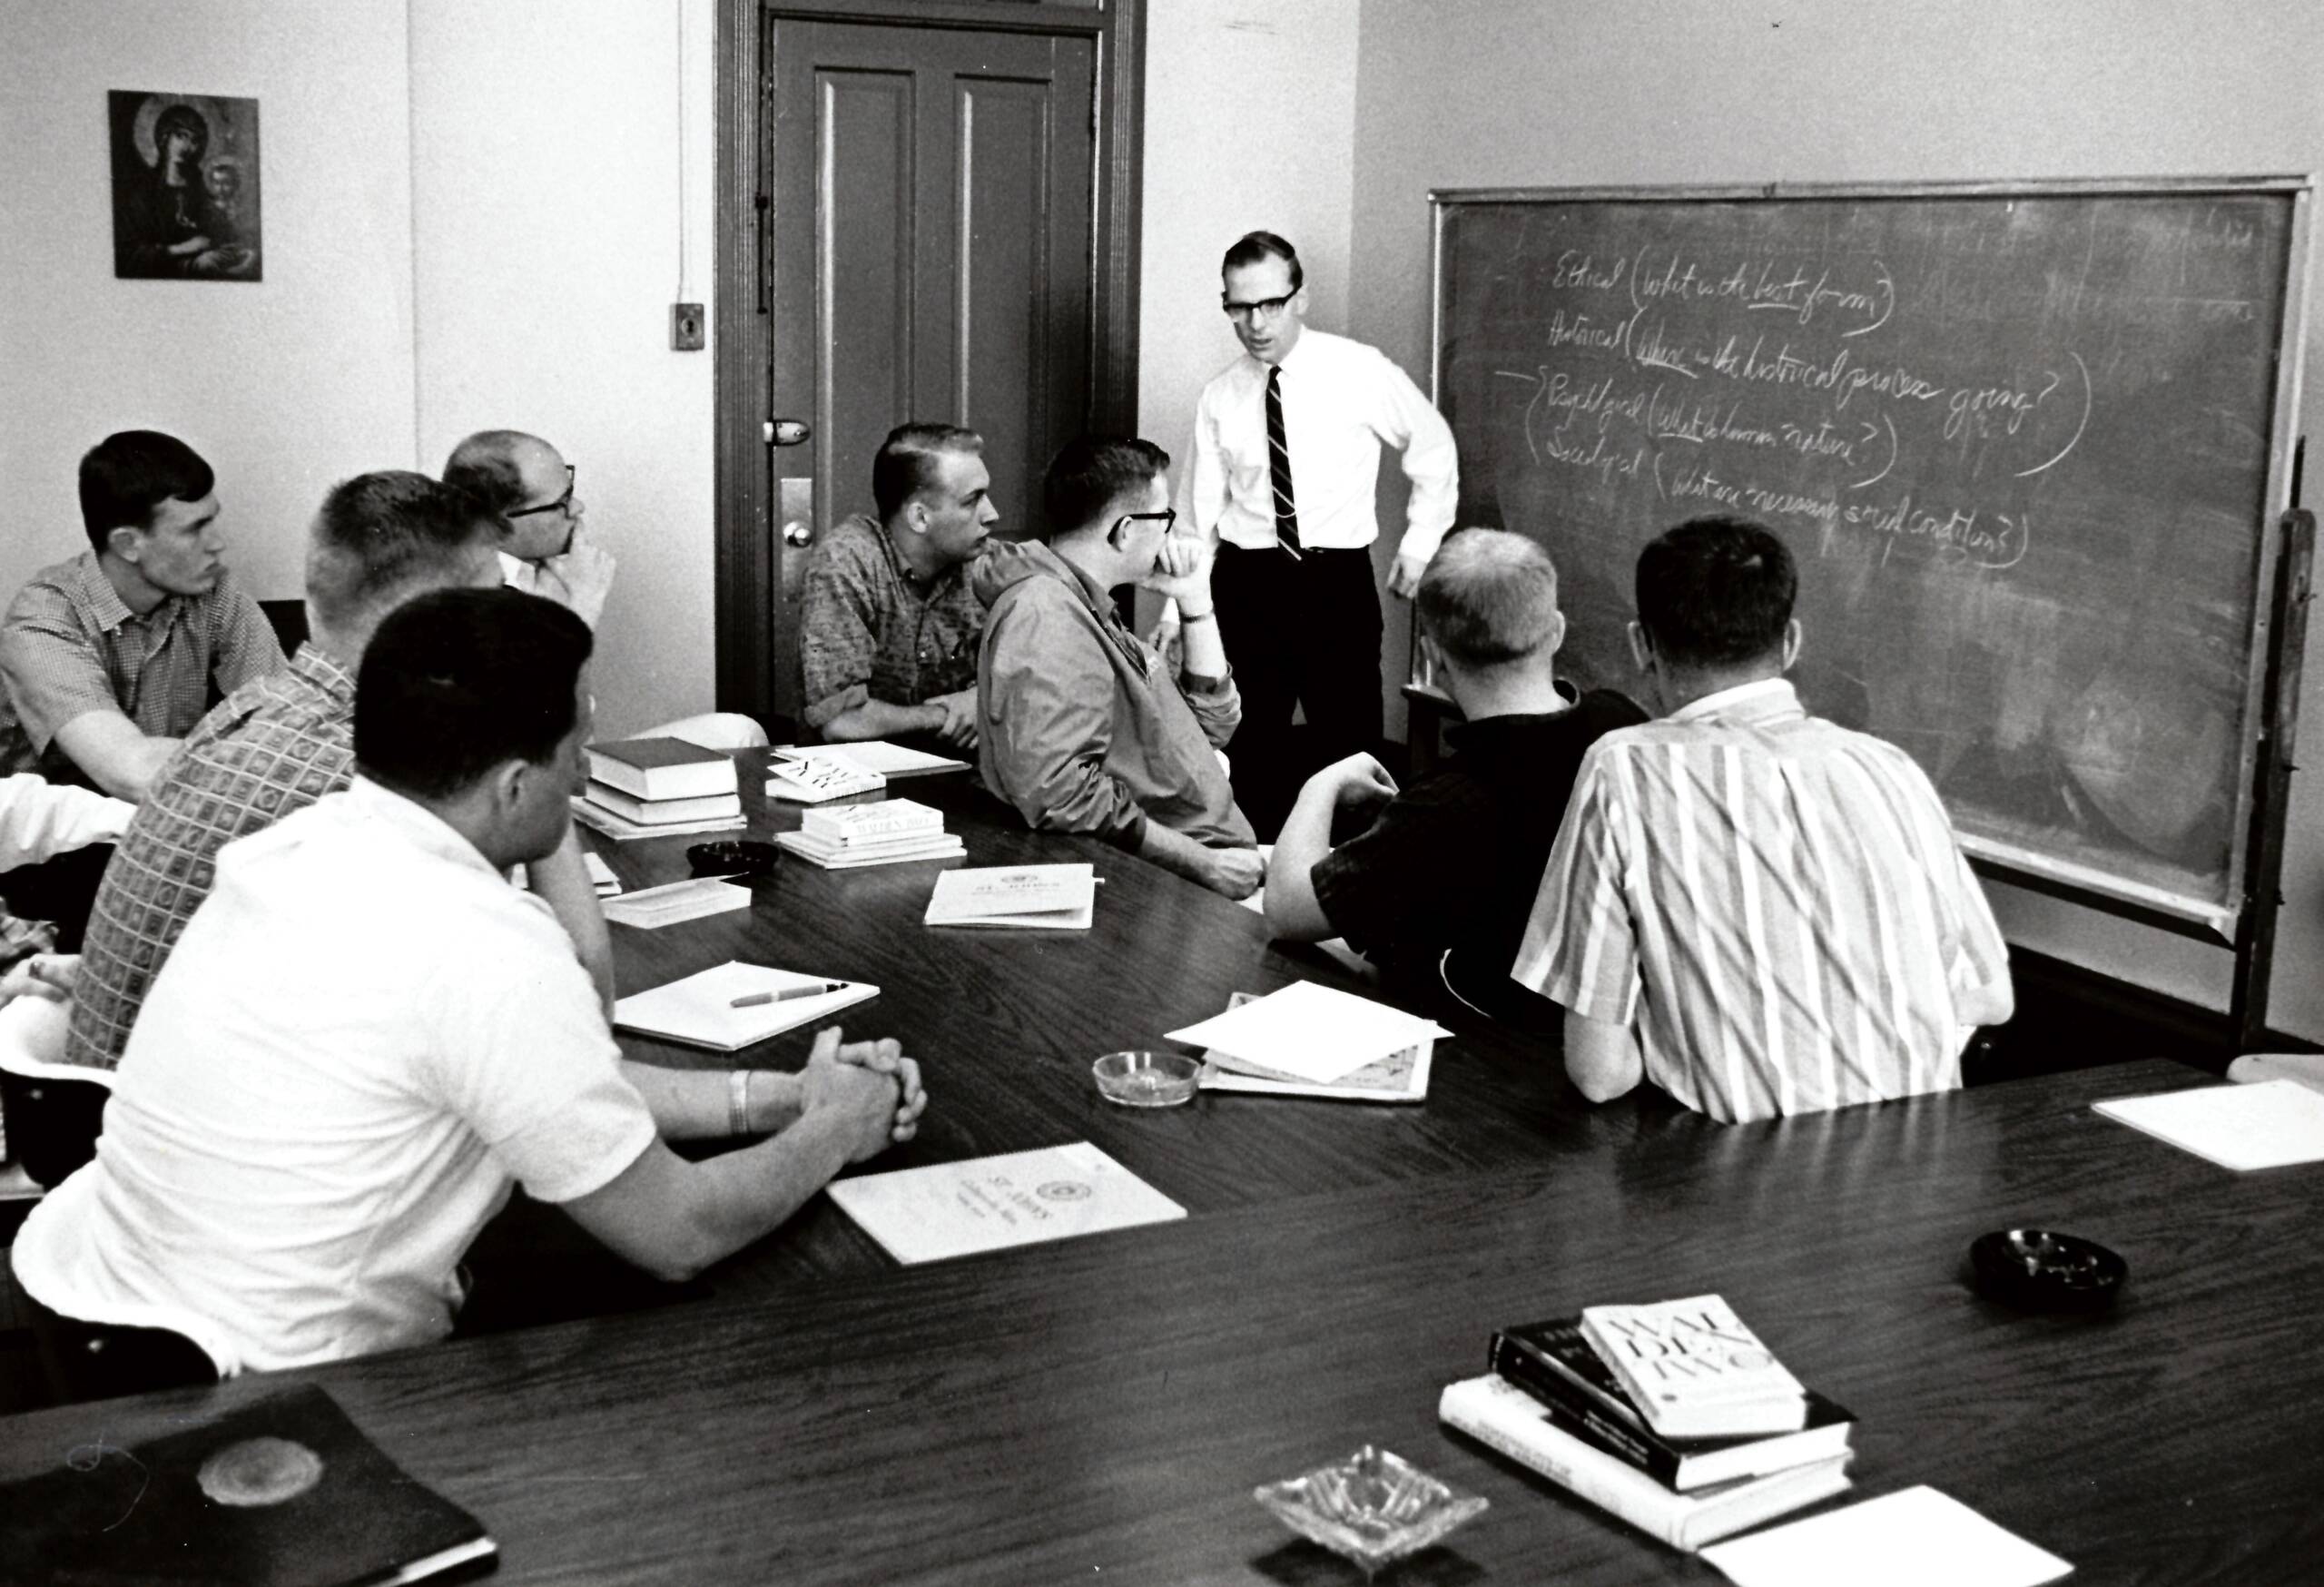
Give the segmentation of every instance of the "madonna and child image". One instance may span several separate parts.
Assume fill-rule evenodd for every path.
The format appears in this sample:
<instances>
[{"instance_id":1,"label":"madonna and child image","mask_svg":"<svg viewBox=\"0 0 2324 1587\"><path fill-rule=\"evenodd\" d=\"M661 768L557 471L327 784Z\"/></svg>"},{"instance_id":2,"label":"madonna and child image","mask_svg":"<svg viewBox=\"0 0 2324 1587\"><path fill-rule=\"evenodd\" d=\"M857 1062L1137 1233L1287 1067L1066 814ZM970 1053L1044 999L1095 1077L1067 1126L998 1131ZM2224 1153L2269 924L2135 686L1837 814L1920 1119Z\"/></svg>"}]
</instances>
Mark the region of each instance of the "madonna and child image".
<instances>
[{"instance_id":1,"label":"madonna and child image","mask_svg":"<svg viewBox=\"0 0 2324 1587\"><path fill-rule=\"evenodd\" d=\"M261 279L258 106L256 99L113 90L108 94L112 144L113 233L116 278L256 281Z\"/></svg>"}]
</instances>

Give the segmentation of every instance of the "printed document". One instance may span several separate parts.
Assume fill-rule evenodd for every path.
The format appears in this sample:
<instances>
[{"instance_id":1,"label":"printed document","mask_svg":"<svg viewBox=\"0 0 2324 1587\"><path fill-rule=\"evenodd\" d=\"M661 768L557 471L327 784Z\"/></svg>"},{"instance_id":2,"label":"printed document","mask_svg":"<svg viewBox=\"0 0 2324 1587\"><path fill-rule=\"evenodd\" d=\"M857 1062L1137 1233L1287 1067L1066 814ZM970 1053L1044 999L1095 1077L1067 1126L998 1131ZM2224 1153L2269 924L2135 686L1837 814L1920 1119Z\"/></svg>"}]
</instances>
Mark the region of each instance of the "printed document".
<instances>
[{"instance_id":1,"label":"printed document","mask_svg":"<svg viewBox=\"0 0 2324 1587\"><path fill-rule=\"evenodd\" d=\"M1187 1211L1089 1143L1078 1143L834 1180L828 1188L832 1198L897 1260L907 1265L1185 1217Z\"/></svg>"}]
</instances>

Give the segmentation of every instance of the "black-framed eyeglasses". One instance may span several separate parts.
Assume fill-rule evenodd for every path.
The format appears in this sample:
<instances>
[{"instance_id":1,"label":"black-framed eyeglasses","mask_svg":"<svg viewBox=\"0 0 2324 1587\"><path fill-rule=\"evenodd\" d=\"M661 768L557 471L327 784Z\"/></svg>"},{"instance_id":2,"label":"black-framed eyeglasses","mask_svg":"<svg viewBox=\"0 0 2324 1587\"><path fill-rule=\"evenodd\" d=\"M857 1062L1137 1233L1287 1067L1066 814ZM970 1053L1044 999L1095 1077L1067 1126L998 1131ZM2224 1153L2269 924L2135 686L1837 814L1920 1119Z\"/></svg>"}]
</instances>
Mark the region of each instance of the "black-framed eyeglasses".
<instances>
[{"instance_id":1,"label":"black-framed eyeglasses","mask_svg":"<svg viewBox=\"0 0 2324 1587\"><path fill-rule=\"evenodd\" d=\"M547 503L521 508L504 510L500 516L509 520L556 511L569 511L574 498L576 474L574 465L566 464L567 482L563 493L556 498Z\"/></svg>"},{"instance_id":2,"label":"black-framed eyeglasses","mask_svg":"<svg viewBox=\"0 0 2324 1587\"><path fill-rule=\"evenodd\" d=\"M1281 316L1296 295L1295 291L1291 294L1245 303L1222 301L1222 310L1230 319L1240 324L1248 324L1259 320L1272 320Z\"/></svg>"},{"instance_id":3,"label":"black-framed eyeglasses","mask_svg":"<svg viewBox=\"0 0 2324 1587\"><path fill-rule=\"evenodd\" d=\"M1126 513L1118 518L1109 535L1118 535L1122 525L1133 522L1159 521L1163 524L1166 536L1174 528L1177 515L1175 508L1166 508L1155 511Z\"/></svg>"}]
</instances>

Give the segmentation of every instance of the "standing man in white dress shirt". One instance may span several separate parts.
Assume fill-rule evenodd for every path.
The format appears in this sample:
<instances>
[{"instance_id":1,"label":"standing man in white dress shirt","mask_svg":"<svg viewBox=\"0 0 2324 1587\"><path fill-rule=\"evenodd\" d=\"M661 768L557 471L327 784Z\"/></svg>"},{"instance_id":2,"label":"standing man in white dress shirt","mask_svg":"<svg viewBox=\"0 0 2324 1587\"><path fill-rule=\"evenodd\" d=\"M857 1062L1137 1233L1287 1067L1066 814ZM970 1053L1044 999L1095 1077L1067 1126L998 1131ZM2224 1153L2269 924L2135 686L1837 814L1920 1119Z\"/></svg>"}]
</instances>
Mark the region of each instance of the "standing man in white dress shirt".
<instances>
[{"instance_id":1,"label":"standing man in white dress shirt","mask_svg":"<svg viewBox=\"0 0 2324 1587\"><path fill-rule=\"evenodd\" d=\"M1378 536L1374 495L1382 445L1395 448L1411 487L1404 533L1387 582L1392 594L1408 598L1455 515L1458 455L1449 426L1404 372L1374 348L1304 326L1308 302L1297 252L1285 239L1263 230L1241 237L1224 255L1222 303L1245 353L1206 384L1198 403L1186 517L1219 547L1214 576L1222 640L1244 703L1244 723L1228 746L1238 800L1265 837L1272 834L1305 774L1315 766L1377 747L1382 735L1381 608L1368 547ZM1295 706L1305 708L1310 743L1294 756L1289 730Z\"/></svg>"}]
</instances>

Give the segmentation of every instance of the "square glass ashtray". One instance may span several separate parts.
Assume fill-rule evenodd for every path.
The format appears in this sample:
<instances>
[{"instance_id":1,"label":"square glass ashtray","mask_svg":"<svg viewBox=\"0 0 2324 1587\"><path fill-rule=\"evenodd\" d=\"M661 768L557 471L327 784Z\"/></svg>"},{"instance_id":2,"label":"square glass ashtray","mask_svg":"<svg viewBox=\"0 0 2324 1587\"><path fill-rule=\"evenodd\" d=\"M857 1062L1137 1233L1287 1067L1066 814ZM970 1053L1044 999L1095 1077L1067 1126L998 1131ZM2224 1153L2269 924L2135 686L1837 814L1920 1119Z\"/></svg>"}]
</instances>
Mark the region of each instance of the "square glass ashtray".
<instances>
[{"instance_id":1,"label":"square glass ashtray","mask_svg":"<svg viewBox=\"0 0 2324 1587\"><path fill-rule=\"evenodd\" d=\"M1367 1444L1346 1458L1299 1476L1255 1489L1254 1497L1299 1534L1356 1562L1368 1573L1431 1545L1489 1506L1482 1496L1462 1494L1392 1453Z\"/></svg>"}]
</instances>

